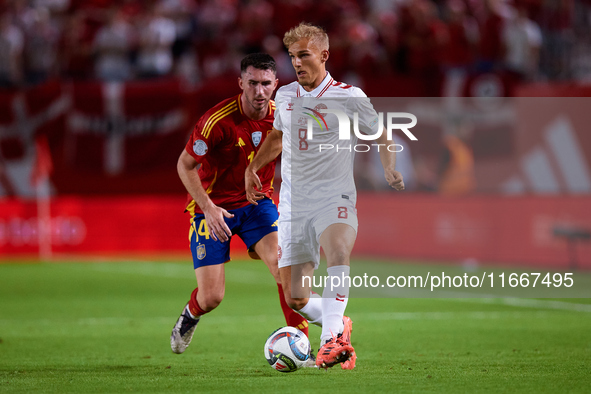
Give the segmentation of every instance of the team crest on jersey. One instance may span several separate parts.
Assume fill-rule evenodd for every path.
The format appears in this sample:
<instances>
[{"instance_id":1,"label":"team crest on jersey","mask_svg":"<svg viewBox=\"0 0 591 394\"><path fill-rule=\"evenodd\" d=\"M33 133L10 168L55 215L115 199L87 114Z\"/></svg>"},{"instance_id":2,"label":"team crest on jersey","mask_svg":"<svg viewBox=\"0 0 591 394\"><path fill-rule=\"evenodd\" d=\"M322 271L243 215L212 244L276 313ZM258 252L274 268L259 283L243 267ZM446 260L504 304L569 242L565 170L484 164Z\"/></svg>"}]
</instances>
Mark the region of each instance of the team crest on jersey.
<instances>
[{"instance_id":1,"label":"team crest on jersey","mask_svg":"<svg viewBox=\"0 0 591 394\"><path fill-rule=\"evenodd\" d=\"M203 156L207 153L208 149L207 144L202 140L196 140L193 145L193 149L194 153L198 156Z\"/></svg>"},{"instance_id":2,"label":"team crest on jersey","mask_svg":"<svg viewBox=\"0 0 591 394\"><path fill-rule=\"evenodd\" d=\"M252 133L252 140L256 148L260 144L262 137L262 132L260 131L256 131Z\"/></svg>"},{"instance_id":3,"label":"team crest on jersey","mask_svg":"<svg viewBox=\"0 0 591 394\"><path fill-rule=\"evenodd\" d=\"M329 108L325 105L327 104L320 103L313 108L315 109L313 110L318 111L322 109L326 109Z\"/></svg>"},{"instance_id":4,"label":"team crest on jersey","mask_svg":"<svg viewBox=\"0 0 591 394\"><path fill-rule=\"evenodd\" d=\"M197 257L199 260L203 260L204 259L206 255L206 251L205 246L204 244L199 244L197 247Z\"/></svg>"}]
</instances>

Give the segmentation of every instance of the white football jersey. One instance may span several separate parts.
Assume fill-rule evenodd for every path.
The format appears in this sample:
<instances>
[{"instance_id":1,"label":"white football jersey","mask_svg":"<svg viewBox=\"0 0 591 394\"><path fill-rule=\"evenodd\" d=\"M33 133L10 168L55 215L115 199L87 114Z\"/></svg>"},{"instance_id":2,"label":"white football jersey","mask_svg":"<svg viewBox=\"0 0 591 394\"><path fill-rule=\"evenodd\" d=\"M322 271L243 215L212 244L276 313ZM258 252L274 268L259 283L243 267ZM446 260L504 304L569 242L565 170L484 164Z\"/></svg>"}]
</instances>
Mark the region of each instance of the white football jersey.
<instances>
[{"instance_id":1,"label":"white football jersey","mask_svg":"<svg viewBox=\"0 0 591 394\"><path fill-rule=\"evenodd\" d=\"M305 91L297 81L282 87L277 92L275 100L277 108L275 114L274 128L283 131L283 148L281 168L282 178L279 209L285 220L295 212L305 213L320 208L328 203L343 199L350 200L354 205L356 201L356 191L353 175L353 165L357 139L354 133L354 114L357 113L357 128L365 134L375 134L381 126L378 121L378 115L363 91L357 87L334 81L328 72L322 83L311 92ZM339 120L335 114L322 112L326 110L339 110L349 117L350 139L340 139ZM372 141L364 141L370 146ZM310 125L312 134L308 134Z\"/></svg>"}]
</instances>

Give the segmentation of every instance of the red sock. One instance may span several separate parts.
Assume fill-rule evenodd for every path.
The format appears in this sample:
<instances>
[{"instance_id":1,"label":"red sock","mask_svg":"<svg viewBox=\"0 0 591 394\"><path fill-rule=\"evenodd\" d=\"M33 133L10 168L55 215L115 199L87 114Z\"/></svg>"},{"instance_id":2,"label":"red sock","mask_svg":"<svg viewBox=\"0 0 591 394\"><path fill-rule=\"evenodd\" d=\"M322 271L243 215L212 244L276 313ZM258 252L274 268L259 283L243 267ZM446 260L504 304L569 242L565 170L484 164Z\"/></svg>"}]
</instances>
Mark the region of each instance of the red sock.
<instances>
[{"instance_id":1,"label":"red sock","mask_svg":"<svg viewBox=\"0 0 591 394\"><path fill-rule=\"evenodd\" d=\"M198 288L195 288L191 294L191 295L189 303L189 311L194 317L198 317L208 312L202 310L200 306L198 305L197 298Z\"/></svg>"},{"instance_id":2,"label":"red sock","mask_svg":"<svg viewBox=\"0 0 591 394\"><path fill-rule=\"evenodd\" d=\"M287 324L300 330L308 337L308 321L302 316L289 307L285 300L284 292L281 284L277 284L279 293L280 303Z\"/></svg>"}]
</instances>

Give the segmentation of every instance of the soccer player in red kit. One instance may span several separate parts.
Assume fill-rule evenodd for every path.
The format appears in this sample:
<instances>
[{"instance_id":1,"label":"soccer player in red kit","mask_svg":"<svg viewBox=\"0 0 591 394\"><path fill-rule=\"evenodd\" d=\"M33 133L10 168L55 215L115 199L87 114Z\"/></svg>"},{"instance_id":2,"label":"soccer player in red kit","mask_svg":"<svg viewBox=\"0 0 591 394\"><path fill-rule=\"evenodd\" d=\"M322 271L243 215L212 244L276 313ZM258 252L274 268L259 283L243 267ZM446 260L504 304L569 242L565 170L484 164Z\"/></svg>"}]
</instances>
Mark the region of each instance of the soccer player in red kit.
<instances>
[{"instance_id":1,"label":"soccer player in red kit","mask_svg":"<svg viewBox=\"0 0 591 394\"><path fill-rule=\"evenodd\" d=\"M178 161L177 168L180 177L189 194L186 210L191 215L189 238L198 287L191 294L189 299L172 331L171 338L171 348L174 353L183 353L190 344L196 327L202 316L216 308L224 298L225 286L224 264L230 260L230 239L234 234L240 236L245 243L251 256L263 259L277 283L282 308L288 325L294 326L307 333L308 322L286 305L278 271L277 234L278 211L271 198L273 191L272 183L275 171L275 161L271 162L259 171L265 197L256 207L247 201L244 186L244 172L273 126L275 105L271 98L278 84L276 77L276 63L270 55L258 53L246 56L241 63L241 74L237 81L243 93L219 103L204 114L197 123L191 136Z\"/></svg>"}]
</instances>

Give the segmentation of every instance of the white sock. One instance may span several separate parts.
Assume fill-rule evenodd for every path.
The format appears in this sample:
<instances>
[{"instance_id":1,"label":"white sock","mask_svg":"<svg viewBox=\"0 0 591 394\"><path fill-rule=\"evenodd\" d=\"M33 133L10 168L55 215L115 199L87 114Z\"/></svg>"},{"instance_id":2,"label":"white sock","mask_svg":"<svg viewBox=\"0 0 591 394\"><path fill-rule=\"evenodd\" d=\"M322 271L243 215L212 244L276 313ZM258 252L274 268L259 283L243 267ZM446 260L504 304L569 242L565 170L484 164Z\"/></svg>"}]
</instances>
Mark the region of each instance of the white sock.
<instances>
[{"instance_id":1,"label":"white sock","mask_svg":"<svg viewBox=\"0 0 591 394\"><path fill-rule=\"evenodd\" d=\"M308 320L309 323L314 325L321 326L322 324L322 300L317 295L311 294L309 298L308 303L302 308L296 311L301 315Z\"/></svg>"},{"instance_id":2,"label":"white sock","mask_svg":"<svg viewBox=\"0 0 591 394\"><path fill-rule=\"evenodd\" d=\"M321 344L342 332L344 328L343 321L343 317L348 301L349 296L350 280L349 275L350 271L350 267L345 265L341 265L327 268L328 275L328 279L322 295L322 325Z\"/></svg>"},{"instance_id":3,"label":"white sock","mask_svg":"<svg viewBox=\"0 0 591 394\"><path fill-rule=\"evenodd\" d=\"M199 316L195 317L195 316L191 314L189 306L187 305L185 308L185 310L190 317L195 320L199 320L201 316Z\"/></svg>"}]
</instances>

